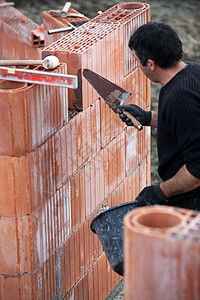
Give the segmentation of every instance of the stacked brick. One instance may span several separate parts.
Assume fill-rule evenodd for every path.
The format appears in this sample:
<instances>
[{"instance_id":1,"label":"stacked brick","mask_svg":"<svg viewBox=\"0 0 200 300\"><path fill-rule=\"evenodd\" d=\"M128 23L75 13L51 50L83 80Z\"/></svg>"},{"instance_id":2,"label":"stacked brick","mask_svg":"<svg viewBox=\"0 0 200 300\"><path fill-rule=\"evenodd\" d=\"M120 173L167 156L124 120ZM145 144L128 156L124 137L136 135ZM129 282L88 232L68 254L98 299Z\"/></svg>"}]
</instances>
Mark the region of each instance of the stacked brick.
<instances>
[{"instance_id":1,"label":"stacked brick","mask_svg":"<svg viewBox=\"0 0 200 300\"><path fill-rule=\"evenodd\" d=\"M199 234L200 228L200 213L185 209L169 207L153 206L155 207L144 207L128 213L124 219L124 252L125 274L124 280L125 284L125 299L135 299L139 300L156 299L154 300L163 299L169 300L174 299L199 299L200 291L200 261L199 257L200 249L200 238Z\"/></svg>"},{"instance_id":2,"label":"stacked brick","mask_svg":"<svg viewBox=\"0 0 200 300\"><path fill-rule=\"evenodd\" d=\"M105 103L82 76L83 69L87 68L118 84L133 94L126 103L135 103L146 109L150 108L150 83L139 69L133 58L129 55L127 43L129 35L139 26L150 20L150 7L145 4L124 3L115 6L102 14L84 24L43 50L44 56L48 52L57 56L62 63L54 72L67 72L71 75L76 75L78 70L81 70L81 88L80 95L81 111L74 110L72 93L63 88L24 84L5 89L6 82L2 82L2 97L0 102L3 122L0 128L0 136L2 140L0 158L0 182L1 188L0 207L1 211L0 228L1 256L0 285L0 299L50 299L54 296L66 299L105 299L121 278L112 271L98 239L90 230L90 223L93 217L106 204L112 206L133 200L142 188L150 182L150 130L145 127L141 133L133 128L128 128L120 119Z\"/></svg>"},{"instance_id":3,"label":"stacked brick","mask_svg":"<svg viewBox=\"0 0 200 300\"><path fill-rule=\"evenodd\" d=\"M68 23L69 21L73 26L78 27L89 20L86 16L80 17L76 17L70 16L66 18L59 17L58 15L52 15L49 11L45 11L44 10L43 15L44 36L45 47L51 44L64 36L71 31L67 31L57 32L59 33L48 34L48 31L63 28L68 28L70 27ZM71 8L66 12L70 15L71 14L78 14L80 13L75 10Z\"/></svg>"},{"instance_id":4,"label":"stacked brick","mask_svg":"<svg viewBox=\"0 0 200 300\"><path fill-rule=\"evenodd\" d=\"M44 45L44 38L43 25L39 25L24 15L19 11L11 6L7 6L3 7L0 7L0 53L8 59L41 59L42 52L41 52ZM1 1L1 3L6 3L5 1Z\"/></svg>"},{"instance_id":5,"label":"stacked brick","mask_svg":"<svg viewBox=\"0 0 200 300\"><path fill-rule=\"evenodd\" d=\"M77 75L78 70L82 70L85 68L90 69L109 80L118 84L123 84L124 79L129 75L137 68L137 64L135 60L131 55L127 45L131 33L140 25L149 21L150 17L150 11L147 4L121 3L109 9L104 13L85 23L74 31L69 33L62 38L50 45L44 48L43 52L43 56L50 54L57 56L59 60L67 63L68 67L68 72L73 75ZM95 101L99 96L83 76L82 81L82 105L78 108L83 110ZM69 106L73 108L74 92L70 90L69 95Z\"/></svg>"}]
</instances>

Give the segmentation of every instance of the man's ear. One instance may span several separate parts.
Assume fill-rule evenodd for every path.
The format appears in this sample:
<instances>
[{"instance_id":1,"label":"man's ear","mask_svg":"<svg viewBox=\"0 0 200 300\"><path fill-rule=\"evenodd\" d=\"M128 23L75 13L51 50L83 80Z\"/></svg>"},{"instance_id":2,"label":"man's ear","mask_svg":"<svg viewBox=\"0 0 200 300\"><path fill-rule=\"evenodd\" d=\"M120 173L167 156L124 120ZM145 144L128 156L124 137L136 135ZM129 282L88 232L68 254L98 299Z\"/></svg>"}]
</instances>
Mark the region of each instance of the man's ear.
<instances>
[{"instance_id":1,"label":"man's ear","mask_svg":"<svg viewBox=\"0 0 200 300\"><path fill-rule=\"evenodd\" d=\"M150 67L151 71L154 71L156 67L156 65L154 61L150 59L148 59L146 64L149 69Z\"/></svg>"}]
</instances>

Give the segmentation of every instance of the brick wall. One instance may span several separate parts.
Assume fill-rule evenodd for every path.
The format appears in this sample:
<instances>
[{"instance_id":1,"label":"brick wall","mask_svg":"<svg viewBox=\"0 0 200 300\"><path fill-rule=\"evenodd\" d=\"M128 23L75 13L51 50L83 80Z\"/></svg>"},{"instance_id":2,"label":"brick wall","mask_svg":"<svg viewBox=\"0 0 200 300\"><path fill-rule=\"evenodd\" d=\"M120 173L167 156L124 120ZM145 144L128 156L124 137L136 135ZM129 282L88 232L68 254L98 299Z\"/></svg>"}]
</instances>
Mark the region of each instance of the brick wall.
<instances>
[{"instance_id":1,"label":"brick wall","mask_svg":"<svg viewBox=\"0 0 200 300\"><path fill-rule=\"evenodd\" d=\"M80 69L81 87L81 111L74 110L74 90L32 84L22 86L19 90L0 89L1 96L0 103L3 122L0 126L0 185L1 189L0 204L1 215L0 222L0 255L1 261L0 280L1 284L0 299L50 299L55 296L67 299L104 299L118 283L121 277L112 271L97 236L90 231L90 222L105 204L112 206L134 200L136 196L145 185L150 184L150 129L145 127L141 132L126 126L93 89L82 75L83 68L88 68L133 93L126 103L135 103L146 109L150 109L150 83L139 69L128 49L127 42L130 35L138 26L150 20L150 6L145 4L124 3L115 6L62 37L42 50L44 56L48 53L56 55L62 63L55 71L75 75ZM26 43L21 39L22 46L26 48ZM7 34L2 29L0 33Z\"/></svg>"}]
</instances>

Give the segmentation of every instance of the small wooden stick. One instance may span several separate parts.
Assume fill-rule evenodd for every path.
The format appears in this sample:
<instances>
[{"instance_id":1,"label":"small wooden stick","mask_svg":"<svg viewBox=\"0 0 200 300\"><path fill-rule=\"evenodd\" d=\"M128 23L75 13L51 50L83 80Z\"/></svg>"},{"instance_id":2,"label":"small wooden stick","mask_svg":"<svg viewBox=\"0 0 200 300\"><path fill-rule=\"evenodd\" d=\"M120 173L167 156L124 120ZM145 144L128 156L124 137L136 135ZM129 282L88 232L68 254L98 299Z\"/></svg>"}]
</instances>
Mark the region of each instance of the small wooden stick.
<instances>
[{"instance_id":1,"label":"small wooden stick","mask_svg":"<svg viewBox=\"0 0 200 300\"><path fill-rule=\"evenodd\" d=\"M136 118L133 117L129 112L125 111L122 112L126 115L126 116L130 118L135 128L136 127L140 132L143 128L143 127Z\"/></svg>"},{"instance_id":2,"label":"small wooden stick","mask_svg":"<svg viewBox=\"0 0 200 300\"><path fill-rule=\"evenodd\" d=\"M59 65L59 61L57 57L52 55L46 57L42 60L0 60L0 66L18 66L35 65L41 65L46 69L53 69L55 68Z\"/></svg>"}]
</instances>

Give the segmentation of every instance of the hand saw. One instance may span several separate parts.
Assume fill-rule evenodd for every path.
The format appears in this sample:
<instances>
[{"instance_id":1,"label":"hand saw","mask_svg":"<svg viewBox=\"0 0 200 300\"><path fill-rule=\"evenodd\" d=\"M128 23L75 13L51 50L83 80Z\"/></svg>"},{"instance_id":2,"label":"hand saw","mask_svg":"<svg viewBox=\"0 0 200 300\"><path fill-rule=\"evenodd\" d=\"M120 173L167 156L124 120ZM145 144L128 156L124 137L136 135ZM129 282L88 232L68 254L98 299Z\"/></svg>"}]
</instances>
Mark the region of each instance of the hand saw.
<instances>
[{"instance_id":1,"label":"hand saw","mask_svg":"<svg viewBox=\"0 0 200 300\"><path fill-rule=\"evenodd\" d=\"M126 101L131 95L131 93L127 91L94 72L88 69L84 69L83 71L83 75L94 88L103 99L116 114L120 105L123 105ZM138 130L142 130L144 128L143 127L136 118L133 117L129 112L125 111L124 110L124 114L126 114L131 120L133 124Z\"/></svg>"}]
</instances>

